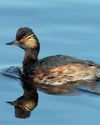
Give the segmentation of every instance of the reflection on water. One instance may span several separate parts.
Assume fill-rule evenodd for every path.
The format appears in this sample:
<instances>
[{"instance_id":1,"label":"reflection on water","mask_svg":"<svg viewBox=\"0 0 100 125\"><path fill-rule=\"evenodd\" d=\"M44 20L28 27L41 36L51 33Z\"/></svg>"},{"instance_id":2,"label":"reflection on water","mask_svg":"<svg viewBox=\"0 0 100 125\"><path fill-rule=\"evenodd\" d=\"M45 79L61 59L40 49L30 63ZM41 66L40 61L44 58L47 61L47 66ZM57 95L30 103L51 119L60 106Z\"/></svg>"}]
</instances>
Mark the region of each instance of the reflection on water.
<instances>
[{"instance_id":1,"label":"reflection on water","mask_svg":"<svg viewBox=\"0 0 100 125\"><path fill-rule=\"evenodd\" d=\"M24 89L24 95L18 98L14 101L10 101L6 102L8 103L15 107L15 117L20 118L25 118L29 117L32 110L37 106L38 102L38 94L36 89L35 88L31 91L27 91L27 93Z\"/></svg>"},{"instance_id":2,"label":"reflection on water","mask_svg":"<svg viewBox=\"0 0 100 125\"><path fill-rule=\"evenodd\" d=\"M60 54L69 55L83 59L92 60L100 64L100 5L100 0L41 0L10 0L6 1L2 0L0 2L0 26L1 30L0 35L0 67L9 67L10 64L15 66L21 64L23 57L23 52L20 48L9 47L5 46L5 43L11 41L9 40L15 39L14 36L17 28L24 26L32 27L32 28L39 38L41 45L41 49L40 58L50 55ZM65 124L72 125L96 125L100 124L100 96L91 96L84 93L89 93L88 90L90 91L89 87L82 86L81 89L82 96L54 96L37 91L40 97L38 106L37 106L29 119L23 120L16 119L12 114L13 110L10 106L5 103L5 101L12 100L22 95L22 91L20 86L17 81L5 77L0 75L0 117L0 123L7 125L13 125L13 124L17 125L21 124L22 125L33 125L31 124L40 125L62 125L60 124L67 125ZM98 82L96 85L97 93L99 93L99 89L100 87ZM91 94L96 91L91 90ZM16 74L13 78L15 79Z\"/></svg>"},{"instance_id":3,"label":"reflection on water","mask_svg":"<svg viewBox=\"0 0 100 125\"><path fill-rule=\"evenodd\" d=\"M25 90L23 87L24 94L16 99L17 100L11 101L6 102L8 103L13 106L14 106L15 112L15 117L20 118L26 118L30 117L31 111L35 109L38 104L38 90L40 90L46 93L56 95L54 94L58 95L62 94L71 95L81 95L81 93L87 92L85 93L91 94L100 95L100 84L99 80L97 81L86 81L88 82L81 81L73 82L66 84L68 85L52 86L54 85L37 84L32 87L31 91ZM13 66L6 69L3 69L1 72L1 74L10 78L12 78L18 80L18 79L22 82L28 82L24 80L22 81L21 81L22 79L20 73L20 69L19 67L15 67ZM29 87L29 84L28 85Z\"/></svg>"}]
</instances>

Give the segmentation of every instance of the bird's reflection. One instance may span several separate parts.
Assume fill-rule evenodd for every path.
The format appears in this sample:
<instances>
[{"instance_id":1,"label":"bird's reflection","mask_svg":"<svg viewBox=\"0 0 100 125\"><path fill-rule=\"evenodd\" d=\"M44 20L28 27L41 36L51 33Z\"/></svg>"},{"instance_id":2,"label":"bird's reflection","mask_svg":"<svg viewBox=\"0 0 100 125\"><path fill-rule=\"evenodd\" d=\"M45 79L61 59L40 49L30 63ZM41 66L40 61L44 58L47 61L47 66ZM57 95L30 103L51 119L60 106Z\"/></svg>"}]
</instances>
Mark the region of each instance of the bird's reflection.
<instances>
[{"instance_id":1,"label":"bird's reflection","mask_svg":"<svg viewBox=\"0 0 100 125\"><path fill-rule=\"evenodd\" d=\"M22 86L23 85L23 82L26 86L23 86L22 87L24 92L24 94L20 97L18 98L14 101L10 101L6 102L8 103L13 106L14 106L15 112L15 117L20 118L26 118L30 117L32 111L38 104L38 90L40 90L46 93L55 95L64 94L69 95L67 94L77 95L77 94L79 95L84 92L90 93L91 95L91 93L96 95L100 95L100 84L99 80L97 81L93 80L95 81L90 80L92 81L79 81L67 83L66 85L62 85L56 86L58 85L53 86L55 85L35 84L28 84L28 82L31 83L31 81L27 81L25 78L20 75L19 76L19 71L18 66L16 70L14 73L14 69L12 74L11 70L12 72L11 68L8 73L8 71L6 71L1 74L8 76L12 78L20 79L22 82ZM27 86L28 85L29 88L27 88ZM10 73L11 71L11 75Z\"/></svg>"},{"instance_id":2,"label":"bird's reflection","mask_svg":"<svg viewBox=\"0 0 100 125\"><path fill-rule=\"evenodd\" d=\"M30 92L30 91L23 90L25 91L24 92L23 96L22 96L18 98L14 101L9 101L6 103L12 104L10 105L14 106L15 110L15 117L20 118L28 118L30 115L32 110L37 106L38 102L38 94L36 89L32 89L34 90Z\"/></svg>"},{"instance_id":3,"label":"bird's reflection","mask_svg":"<svg viewBox=\"0 0 100 125\"><path fill-rule=\"evenodd\" d=\"M26 91L24 88L24 92L23 96L22 96L18 98L14 101L10 101L6 102L12 105L13 107L14 105L15 113L15 117L20 118L26 118L30 117L31 111L37 106L38 102L38 94L37 90L40 90L46 93L51 94L57 95L60 94L70 94L74 95L78 94L78 95L84 92L86 92L94 94L99 95L100 93L99 89L97 89L96 84L100 84L100 83L94 81L88 82L79 81L74 83L69 83L68 86L54 86L44 85L46 86L42 85L39 85L35 87L33 87L31 91Z\"/></svg>"},{"instance_id":4,"label":"bird's reflection","mask_svg":"<svg viewBox=\"0 0 100 125\"><path fill-rule=\"evenodd\" d=\"M15 117L20 118L26 118L30 116L32 110L37 106L38 102L38 94L36 89L32 89L34 90L30 92L25 90L24 89L24 93L23 96L22 96L18 98L14 101L9 101L6 103L12 104L10 105L14 106L15 110Z\"/></svg>"}]
</instances>

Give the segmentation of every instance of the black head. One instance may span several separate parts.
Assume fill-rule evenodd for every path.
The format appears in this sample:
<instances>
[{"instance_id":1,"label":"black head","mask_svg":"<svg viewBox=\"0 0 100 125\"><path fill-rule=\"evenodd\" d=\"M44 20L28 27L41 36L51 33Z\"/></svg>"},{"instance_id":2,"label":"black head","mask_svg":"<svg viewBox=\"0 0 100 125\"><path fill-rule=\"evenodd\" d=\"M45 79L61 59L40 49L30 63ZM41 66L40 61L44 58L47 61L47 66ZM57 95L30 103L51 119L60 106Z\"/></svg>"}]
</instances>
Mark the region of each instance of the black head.
<instances>
[{"instance_id":1,"label":"black head","mask_svg":"<svg viewBox=\"0 0 100 125\"><path fill-rule=\"evenodd\" d=\"M34 48L33 49L39 48L39 43L38 39L35 34L32 30L33 29L31 29L27 27L22 27L18 29L16 35L16 40L15 40L11 42L7 43L7 45L13 45L13 44L20 47L21 48L23 48L25 50Z\"/></svg>"},{"instance_id":2,"label":"black head","mask_svg":"<svg viewBox=\"0 0 100 125\"><path fill-rule=\"evenodd\" d=\"M17 31L16 36L16 40L19 41L23 38L24 38L32 34L34 34L34 32L32 31L33 30L27 27L21 27L23 28L19 28Z\"/></svg>"}]
</instances>

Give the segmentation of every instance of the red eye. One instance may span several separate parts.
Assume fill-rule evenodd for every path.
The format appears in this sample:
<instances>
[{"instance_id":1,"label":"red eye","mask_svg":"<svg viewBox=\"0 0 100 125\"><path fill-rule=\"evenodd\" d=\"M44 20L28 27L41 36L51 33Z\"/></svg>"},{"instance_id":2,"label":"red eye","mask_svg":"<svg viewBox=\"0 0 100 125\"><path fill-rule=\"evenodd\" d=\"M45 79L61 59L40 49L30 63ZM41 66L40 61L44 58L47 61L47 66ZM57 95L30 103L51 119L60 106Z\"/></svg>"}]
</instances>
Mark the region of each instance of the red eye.
<instances>
[{"instance_id":1,"label":"red eye","mask_svg":"<svg viewBox=\"0 0 100 125\"><path fill-rule=\"evenodd\" d=\"M23 43L24 42L24 38L20 39L20 42Z\"/></svg>"}]
</instances>

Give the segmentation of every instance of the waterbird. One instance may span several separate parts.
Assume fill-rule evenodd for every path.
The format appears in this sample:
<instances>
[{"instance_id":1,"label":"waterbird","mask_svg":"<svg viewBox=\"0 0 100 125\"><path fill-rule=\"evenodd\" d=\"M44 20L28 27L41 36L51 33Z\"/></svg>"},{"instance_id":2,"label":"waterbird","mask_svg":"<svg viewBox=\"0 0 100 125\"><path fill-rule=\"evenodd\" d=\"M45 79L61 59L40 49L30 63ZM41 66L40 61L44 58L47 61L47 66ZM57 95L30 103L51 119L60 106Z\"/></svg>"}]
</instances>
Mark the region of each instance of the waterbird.
<instances>
[{"instance_id":1,"label":"waterbird","mask_svg":"<svg viewBox=\"0 0 100 125\"><path fill-rule=\"evenodd\" d=\"M43 89L48 93L58 94L61 93L72 93L73 91L73 86L80 86L84 82L86 86L86 83L88 83L88 87L91 80L92 81L98 81L100 78L100 65L88 60L83 60L75 58L70 56L62 55L56 55L45 57L41 59L38 58L38 56L40 48L40 43L37 37L31 28L27 27L22 27L17 30L17 31L15 40L8 43L6 44L9 45L15 45L23 49L25 53L24 59L23 60L22 65L20 69L20 74L22 82L22 87L23 85L24 92L23 96L12 102L8 102L9 104L14 105L15 109L17 115L15 116L24 118L29 117L30 113L30 111L34 109L34 107L36 107L38 100L38 95L34 87ZM31 106L30 104L31 102Z\"/></svg>"}]
</instances>

